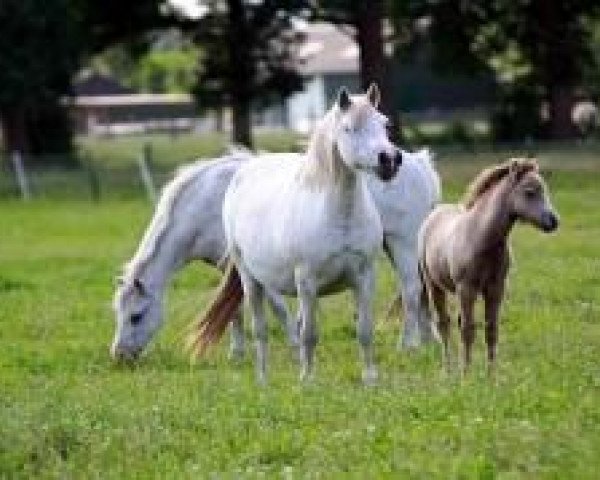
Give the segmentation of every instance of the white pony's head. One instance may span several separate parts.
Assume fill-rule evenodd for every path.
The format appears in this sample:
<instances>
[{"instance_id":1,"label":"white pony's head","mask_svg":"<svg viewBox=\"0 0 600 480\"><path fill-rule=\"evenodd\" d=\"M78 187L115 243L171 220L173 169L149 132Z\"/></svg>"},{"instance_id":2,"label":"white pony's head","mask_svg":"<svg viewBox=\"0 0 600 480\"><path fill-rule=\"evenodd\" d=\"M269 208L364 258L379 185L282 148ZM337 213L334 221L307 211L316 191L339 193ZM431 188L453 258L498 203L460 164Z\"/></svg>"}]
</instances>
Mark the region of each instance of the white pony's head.
<instances>
[{"instance_id":1,"label":"white pony's head","mask_svg":"<svg viewBox=\"0 0 600 480\"><path fill-rule=\"evenodd\" d=\"M113 306L116 316L116 327L115 336L111 348L111 355L116 360L134 361L151 338L162 322L162 307L160 295L155 295L141 279L128 276L119 279L113 302Z\"/></svg>"},{"instance_id":2,"label":"white pony's head","mask_svg":"<svg viewBox=\"0 0 600 480\"><path fill-rule=\"evenodd\" d=\"M341 158L349 167L376 174L381 179L387 181L394 177L402 161L402 154L389 140L387 132L389 121L387 117L378 111L380 99L380 91L376 84L372 84L365 95L350 96L345 88L341 88L338 97L335 108L337 112L336 132L334 132L335 144Z\"/></svg>"},{"instance_id":3,"label":"white pony's head","mask_svg":"<svg viewBox=\"0 0 600 480\"><path fill-rule=\"evenodd\" d=\"M309 158L307 163L308 177L312 183L323 184L340 179L345 167L355 171L364 171L376 175L383 180L388 181L394 177L402 160L402 154L389 140L387 134L388 119L377 110L380 99L380 91L374 83L364 95L351 96L343 86L340 90L336 102L316 128L311 139L309 149Z\"/></svg>"}]
</instances>

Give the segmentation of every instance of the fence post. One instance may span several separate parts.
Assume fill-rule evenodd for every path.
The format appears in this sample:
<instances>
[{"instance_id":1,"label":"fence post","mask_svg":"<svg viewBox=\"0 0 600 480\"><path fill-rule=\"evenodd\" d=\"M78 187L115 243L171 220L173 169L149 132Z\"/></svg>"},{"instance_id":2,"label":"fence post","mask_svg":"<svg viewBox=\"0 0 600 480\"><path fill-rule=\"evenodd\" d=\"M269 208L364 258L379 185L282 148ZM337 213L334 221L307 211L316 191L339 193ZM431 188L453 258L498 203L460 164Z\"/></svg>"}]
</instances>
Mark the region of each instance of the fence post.
<instances>
[{"instance_id":1,"label":"fence post","mask_svg":"<svg viewBox=\"0 0 600 480\"><path fill-rule=\"evenodd\" d=\"M142 153L138 158L138 165L141 179L146 191L148 197L151 202L156 203L157 198L157 194L155 185L151 174L150 167L150 162L152 150L151 149L151 144L145 143Z\"/></svg>"},{"instance_id":2,"label":"fence post","mask_svg":"<svg viewBox=\"0 0 600 480\"><path fill-rule=\"evenodd\" d=\"M22 199L26 201L31 200L31 192L29 182L26 174L22 156L19 151L15 151L11 153L11 158L15 171L16 179L18 184Z\"/></svg>"},{"instance_id":3,"label":"fence post","mask_svg":"<svg viewBox=\"0 0 600 480\"><path fill-rule=\"evenodd\" d=\"M91 154L87 151L84 156L85 160L84 161L90 187L91 199L97 204L100 200L101 194L100 183L100 179L97 171L94 166Z\"/></svg>"}]
</instances>

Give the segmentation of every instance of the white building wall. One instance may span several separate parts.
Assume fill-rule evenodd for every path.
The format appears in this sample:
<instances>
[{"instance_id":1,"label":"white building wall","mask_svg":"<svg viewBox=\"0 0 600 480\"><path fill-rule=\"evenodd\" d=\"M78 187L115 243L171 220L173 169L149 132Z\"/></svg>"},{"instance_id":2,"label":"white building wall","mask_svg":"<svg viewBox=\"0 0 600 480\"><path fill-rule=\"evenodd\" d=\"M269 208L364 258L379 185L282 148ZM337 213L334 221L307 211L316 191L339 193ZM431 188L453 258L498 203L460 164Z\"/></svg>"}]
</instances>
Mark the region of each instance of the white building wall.
<instances>
[{"instance_id":1,"label":"white building wall","mask_svg":"<svg viewBox=\"0 0 600 480\"><path fill-rule=\"evenodd\" d=\"M315 124L326 113L324 81L322 75L313 76L306 80L305 87L302 91L295 93L286 100L286 109L289 128L298 132L305 133L309 133L313 128Z\"/></svg>"}]
</instances>

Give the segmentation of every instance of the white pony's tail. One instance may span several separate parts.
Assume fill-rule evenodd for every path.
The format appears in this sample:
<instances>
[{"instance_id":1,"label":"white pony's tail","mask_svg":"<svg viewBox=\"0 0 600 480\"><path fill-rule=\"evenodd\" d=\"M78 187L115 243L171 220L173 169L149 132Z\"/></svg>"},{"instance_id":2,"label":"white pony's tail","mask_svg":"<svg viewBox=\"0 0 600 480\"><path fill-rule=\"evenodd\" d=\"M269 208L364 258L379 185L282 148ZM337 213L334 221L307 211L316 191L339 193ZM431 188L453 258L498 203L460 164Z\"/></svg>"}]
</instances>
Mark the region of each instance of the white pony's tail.
<instances>
[{"instance_id":1,"label":"white pony's tail","mask_svg":"<svg viewBox=\"0 0 600 480\"><path fill-rule=\"evenodd\" d=\"M239 273L230 259L215 297L205 312L198 320L188 338L187 346L193 356L198 357L202 356L210 345L217 343L242 304L243 296L243 289Z\"/></svg>"}]
</instances>

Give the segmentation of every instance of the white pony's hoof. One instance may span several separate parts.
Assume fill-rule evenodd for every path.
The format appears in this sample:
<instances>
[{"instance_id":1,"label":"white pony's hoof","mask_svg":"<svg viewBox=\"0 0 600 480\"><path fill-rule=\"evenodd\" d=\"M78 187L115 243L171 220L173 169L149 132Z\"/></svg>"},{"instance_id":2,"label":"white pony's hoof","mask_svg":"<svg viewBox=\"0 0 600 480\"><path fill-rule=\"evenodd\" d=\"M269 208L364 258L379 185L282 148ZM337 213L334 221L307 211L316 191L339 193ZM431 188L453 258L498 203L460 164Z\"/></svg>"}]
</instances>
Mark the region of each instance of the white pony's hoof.
<instances>
[{"instance_id":1,"label":"white pony's hoof","mask_svg":"<svg viewBox=\"0 0 600 480\"><path fill-rule=\"evenodd\" d=\"M245 350L243 349L239 349L233 348L229 350L229 352L228 357L230 361L237 363L241 362L244 360L245 354Z\"/></svg>"},{"instance_id":2,"label":"white pony's hoof","mask_svg":"<svg viewBox=\"0 0 600 480\"><path fill-rule=\"evenodd\" d=\"M375 367L371 367L363 371L362 378L363 384L366 386L373 386L377 384L378 380L378 373L376 368Z\"/></svg>"},{"instance_id":3,"label":"white pony's hoof","mask_svg":"<svg viewBox=\"0 0 600 480\"><path fill-rule=\"evenodd\" d=\"M420 347L422 343L420 339L416 336L404 336L397 342L397 350L400 351L410 350L414 350Z\"/></svg>"}]
</instances>

